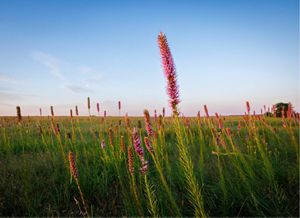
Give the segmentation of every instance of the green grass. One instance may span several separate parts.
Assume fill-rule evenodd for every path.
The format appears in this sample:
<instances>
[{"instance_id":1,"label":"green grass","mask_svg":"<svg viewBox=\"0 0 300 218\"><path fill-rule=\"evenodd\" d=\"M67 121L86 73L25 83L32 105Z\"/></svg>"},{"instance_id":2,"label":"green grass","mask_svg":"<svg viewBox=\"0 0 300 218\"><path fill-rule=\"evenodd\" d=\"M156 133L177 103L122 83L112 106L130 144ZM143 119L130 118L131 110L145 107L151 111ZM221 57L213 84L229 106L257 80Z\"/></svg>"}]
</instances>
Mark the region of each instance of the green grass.
<instances>
[{"instance_id":1,"label":"green grass","mask_svg":"<svg viewBox=\"0 0 300 218\"><path fill-rule=\"evenodd\" d=\"M18 124L15 117L0 117L1 126L0 131L0 216L83 216L85 211L75 180L71 177L67 155L70 150L74 153L79 175L78 179L90 216L299 216L299 122L294 119L286 119L287 127L283 128L281 118L264 118L259 120L250 115L245 121L243 117L226 117L223 122L224 128L219 130L216 118L201 118L200 126L197 118L189 118L189 126L180 118L163 118L163 128L158 129L158 122L152 119L151 123L158 136L150 139L154 151L151 155L147 150L142 139L147 135L143 123L140 134L145 157L149 164L147 173L143 176L138 170L141 164L133 149L135 172L131 176L128 170L127 146L132 145L132 128L138 126L138 120L144 121L142 117L129 118L131 127L125 127L124 117L107 117L106 119L95 117L54 117L52 126L51 118L43 117L26 117ZM120 146L120 135L124 136L126 149L123 153ZM53 128L58 122L61 133L55 134ZM113 139L109 140L109 127L113 132ZM101 140L105 139L106 147L101 149ZM231 135L226 134L226 128L230 128ZM237 130L239 120L241 124L241 131Z\"/></svg>"}]
</instances>

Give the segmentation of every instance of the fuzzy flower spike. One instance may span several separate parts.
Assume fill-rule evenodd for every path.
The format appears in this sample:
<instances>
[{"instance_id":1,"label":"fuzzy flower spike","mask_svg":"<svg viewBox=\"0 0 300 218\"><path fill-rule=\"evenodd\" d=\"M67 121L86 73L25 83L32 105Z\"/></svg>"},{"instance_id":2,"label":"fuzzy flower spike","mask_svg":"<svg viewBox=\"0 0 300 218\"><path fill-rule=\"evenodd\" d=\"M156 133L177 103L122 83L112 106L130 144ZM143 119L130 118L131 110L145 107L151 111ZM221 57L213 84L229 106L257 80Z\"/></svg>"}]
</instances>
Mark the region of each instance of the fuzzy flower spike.
<instances>
[{"instance_id":1,"label":"fuzzy flower spike","mask_svg":"<svg viewBox=\"0 0 300 218\"><path fill-rule=\"evenodd\" d=\"M158 36L158 44L159 46L162 59L162 64L164 73L167 80L167 92L169 96L170 100L169 101L171 107L173 111L173 114L177 116L178 115L177 106L180 101L179 98L179 92L177 83L177 79L175 66L170 49L168 45L167 39L165 35L161 32Z\"/></svg>"}]
</instances>

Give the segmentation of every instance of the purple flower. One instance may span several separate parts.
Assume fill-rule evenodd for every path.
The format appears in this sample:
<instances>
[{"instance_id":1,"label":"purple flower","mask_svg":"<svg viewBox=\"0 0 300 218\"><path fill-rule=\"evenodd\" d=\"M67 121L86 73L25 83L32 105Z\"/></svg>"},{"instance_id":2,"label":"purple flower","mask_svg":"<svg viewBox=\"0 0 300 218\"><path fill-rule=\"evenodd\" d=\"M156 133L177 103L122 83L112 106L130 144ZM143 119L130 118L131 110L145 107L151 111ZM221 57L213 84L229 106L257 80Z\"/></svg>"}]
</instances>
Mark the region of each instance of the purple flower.
<instances>
[{"instance_id":1,"label":"purple flower","mask_svg":"<svg viewBox=\"0 0 300 218\"><path fill-rule=\"evenodd\" d=\"M144 151L142 147L141 148L141 143L140 138L136 129L135 127L133 130L133 142L134 148L140 159L142 159L144 155Z\"/></svg>"},{"instance_id":2,"label":"purple flower","mask_svg":"<svg viewBox=\"0 0 300 218\"><path fill-rule=\"evenodd\" d=\"M145 109L144 112L144 117L146 130L149 137L153 136L153 132L150 120L150 116L148 110Z\"/></svg>"},{"instance_id":3,"label":"purple flower","mask_svg":"<svg viewBox=\"0 0 300 218\"><path fill-rule=\"evenodd\" d=\"M168 44L166 36L161 32L158 37L158 44L159 46L162 59L162 63L164 72L168 83L167 88L167 92L169 96L170 100L169 101L171 107L174 115L178 115L177 106L180 101L179 98L179 94L176 75L176 71L171 52L169 47Z\"/></svg>"}]
</instances>

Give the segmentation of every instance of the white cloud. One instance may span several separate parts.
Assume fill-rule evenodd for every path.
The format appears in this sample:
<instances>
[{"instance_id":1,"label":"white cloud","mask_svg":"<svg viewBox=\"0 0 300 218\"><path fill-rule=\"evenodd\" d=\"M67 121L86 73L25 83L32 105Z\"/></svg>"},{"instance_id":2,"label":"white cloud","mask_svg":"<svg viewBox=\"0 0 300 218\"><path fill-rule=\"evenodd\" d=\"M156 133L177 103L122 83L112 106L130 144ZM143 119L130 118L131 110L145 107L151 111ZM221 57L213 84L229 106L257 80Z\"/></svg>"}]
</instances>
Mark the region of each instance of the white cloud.
<instances>
[{"instance_id":1,"label":"white cloud","mask_svg":"<svg viewBox=\"0 0 300 218\"><path fill-rule=\"evenodd\" d=\"M49 68L51 74L52 74L57 78L61 80L65 80L65 78L61 71L59 64L59 60L54 57L48 54L41 52L38 51L33 53L33 58L38 61L44 65Z\"/></svg>"}]
</instances>

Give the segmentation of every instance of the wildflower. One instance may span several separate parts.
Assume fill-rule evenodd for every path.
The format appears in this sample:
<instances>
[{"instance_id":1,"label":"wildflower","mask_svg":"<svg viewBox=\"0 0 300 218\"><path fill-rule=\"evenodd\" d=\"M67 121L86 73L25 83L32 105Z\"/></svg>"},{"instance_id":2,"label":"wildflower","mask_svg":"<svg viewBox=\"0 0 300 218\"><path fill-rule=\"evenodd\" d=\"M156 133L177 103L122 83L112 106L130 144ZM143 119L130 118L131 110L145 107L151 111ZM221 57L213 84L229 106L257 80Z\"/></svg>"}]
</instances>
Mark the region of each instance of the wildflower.
<instances>
[{"instance_id":1,"label":"wildflower","mask_svg":"<svg viewBox=\"0 0 300 218\"><path fill-rule=\"evenodd\" d=\"M60 128L58 123L57 122L55 130L56 134L59 134L60 132Z\"/></svg>"},{"instance_id":2,"label":"wildflower","mask_svg":"<svg viewBox=\"0 0 300 218\"><path fill-rule=\"evenodd\" d=\"M70 167L70 171L72 175L74 178L75 179L77 180L78 178L78 173L76 165L74 158L74 156L72 152L70 151L68 156Z\"/></svg>"},{"instance_id":3,"label":"wildflower","mask_svg":"<svg viewBox=\"0 0 300 218\"><path fill-rule=\"evenodd\" d=\"M18 122L21 122L22 118L21 114L21 110L20 106L17 106L16 108L17 112Z\"/></svg>"},{"instance_id":4,"label":"wildflower","mask_svg":"<svg viewBox=\"0 0 300 218\"><path fill-rule=\"evenodd\" d=\"M151 124L150 119L149 111L145 109L144 112L145 127L147 132L148 136L153 136L153 132Z\"/></svg>"},{"instance_id":5,"label":"wildflower","mask_svg":"<svg viewBox=\"0 0 300 218\"><path fill-rule=\"evenodd\" d=\"M134 164L132 150L132 146L129 146L127 150L128 154L128 168L131 175L133 174L134 170Z\"/></svg>"},{"instance_id":6,"label":"wildflower","mask_svg":"<svg viewBox=\"0 0 300 218\"><path fill-rule=\"evenodd\" d=\"M120 112L121 109L121 101L118 101L118 108Z\"/></svg>"},{"instance_id":7,"label":"wildflower","mask_svg":"<svg viewBox=\"0 0 300 218\"><path fill-rule=\"evenodd\" d=\"M137 153L142 165L140 169L140 170L142 173L142 174L146 173L146 172L148 169L148 163L149 162L145 161L144 156L144 151L141 145L141 143L140 138L136 129L135 127L133 130L133 143L136 153Z\"/></svg>"},{"instance_id":8,"label":"wildflower","mask_svg":"<svg viewBox=\"0 0 300 218\"><path fill-rule=\"evenodd\" d=\"M97 105L96 104L97 107L97 111L99 115L100 110L100 106L98 102Z\"/></svg>"},{"instance_id":9,"label":"wildflower","mask_svg":"<svg viewBox=\"0 0 300 218\"><path fill-rule=\"evenodd\" d=\"M144 137L144 142L149 153L152 154L153 150L152 146L151 145L148 137Z\"/></svg>"},{"instance_id":10,"label":"wildflower","mask_svg":"<svg viewBox=\"0 0 300 218\"><path fill-rule=\"evenodd\" d=\"M133 130L133 142L134 148L140 159L142 159L144 155L144 151L142 147L141 148L141 143L140 138L136 129L135 127Z\"/></svg>"},{"instance_id":11,"label":"wildflower","mask_svg":"<svg viewBox=\"0 0 300 218\"><path fill-rule=\"evenodd\" d=\"M90 109L90 97L88 97L87 100L87 104L89 111Z\"/></svg>"},{"instance_id":12,"label":"wildflower","mask_svg":"<svg viewBox=\"0 0 300 218\"><path fill-rule=\"evenodd\" d=\"M248 101L246 101L246 106L248 114L250 114L250 105Z\"/></svg>"},{"instance_id":13,"label":"wildflower","mask_svg":"<svg viewBox=\"0 0 300 218\"><path fill-rule=\"evenodd\" d=\"M207 118L209 118L209 115L208 110L206 105L204 105L204 110Z\"/></svg>"},{"instance_id":14,"label":"wildflower","mask_svg":"<svg viewBox=\"0 0 300 218\"><path fill-rule=\"evenodd\" d=\"M54 116L54 113L53 106L50 106L50 109L52 117Z\"/></svg>"},{"instance_id":15,"label":"wildflower","mask_svg":"<svg viewBox=\"0 0 300 218\"><path fill-rule=\"evenodd\" d=\"M76 104L75 108L76 116L79 116L78 107Z\"/></svg>"},{"instance_id":16,"label":"wildflower","mask_svg":"<svg viewBox=\"0 0 300 218\"><path fill-rule=\"evenodd\" d=\"M149 162L145 161L142 163L142 165L139 169L143 175L144 174L148 171L148 163Z\"/></svg>"},{"instance_id":17,"label":"wildflower","mask_svg":"<svg viewBox=\"0 0 300 218\"><path fill-rule=\"evenodd\" d=\"M177 116L178 115L177 106L180 101L179 98L179 94L176 75L176 71L171 52L169 47L168 44L166 36L161 32L158 37L158 42L162 59L162 63L164 72L168 83L167 88L167 92L169 96L170 100L169 101L171 107L173 111L173 114Z\"/></svg>"}]
</instances>

